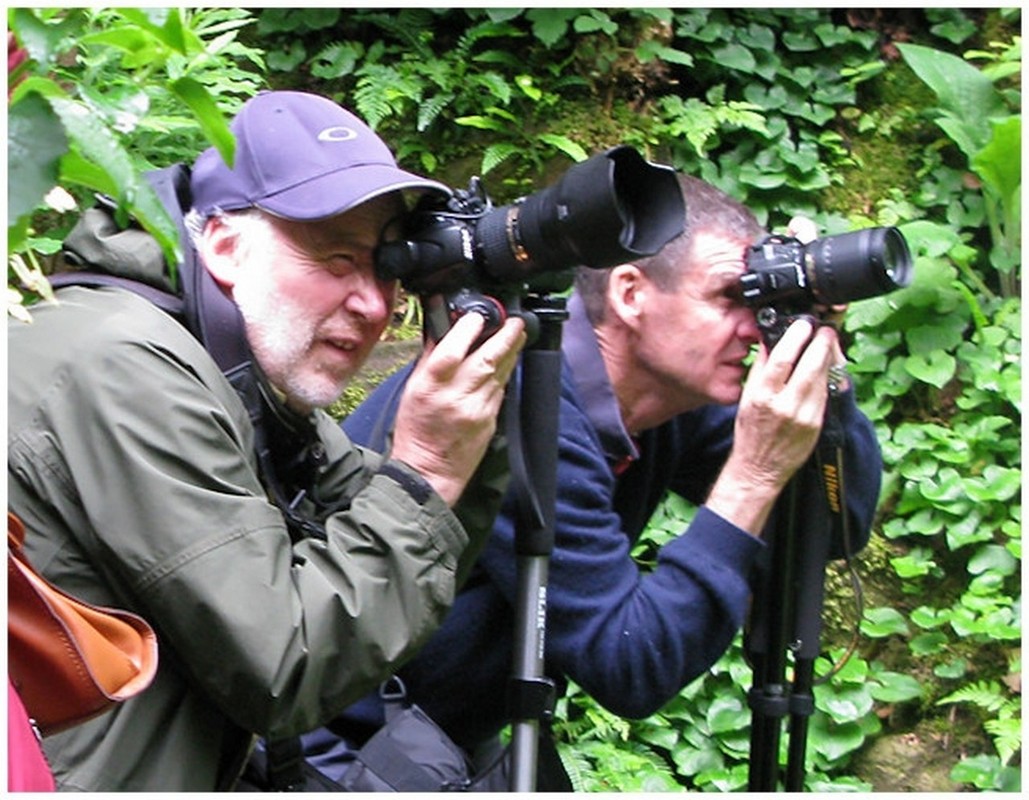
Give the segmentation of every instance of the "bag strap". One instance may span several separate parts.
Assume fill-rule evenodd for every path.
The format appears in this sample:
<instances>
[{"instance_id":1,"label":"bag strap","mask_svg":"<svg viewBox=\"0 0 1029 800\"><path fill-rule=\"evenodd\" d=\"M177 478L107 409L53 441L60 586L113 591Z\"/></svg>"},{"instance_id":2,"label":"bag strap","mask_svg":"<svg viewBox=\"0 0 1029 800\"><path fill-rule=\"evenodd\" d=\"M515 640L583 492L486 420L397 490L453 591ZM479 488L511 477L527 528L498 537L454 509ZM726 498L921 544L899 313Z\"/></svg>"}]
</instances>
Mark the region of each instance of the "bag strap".
<instances>
[{"instance_id":1,"label":"bag strap","mask_svg":"<svg viewBox=\"0 0 1029 800\"><path fill-rule=\"evenodd\" d=\"M379 688L379 695L383 702L385 719L387 723L411 706L407 700L406 686L398 676L394 675L382 682Z\"/></svg>"},{"instance_id":2,"label":"bag strap","mask_svg":"<svg viewBox=\"0 0 1029 800\"><path fill-rule=\"evenodd\" d=\"M304 783L304 776L302 766L304 759L301 739L297 736L274 741L266 740L265 745L267 753L266 768L266 777L270 791L297 791L302 790Z\"/></svg>"},{"instance_id":3,"label":"bag strap","mask_svg":"<svg viewBox=\"0 0 1029 800\"><path fill-rule=\"evenodd\" d=\"M382 740L379 746L362 748L361 761L374 773L379 776L389 776L388 781L396 792L437 792L441 789L439 780L428 774L422 766L413 761L401 750L387 740Z\"/></svg>"}]
</instances>

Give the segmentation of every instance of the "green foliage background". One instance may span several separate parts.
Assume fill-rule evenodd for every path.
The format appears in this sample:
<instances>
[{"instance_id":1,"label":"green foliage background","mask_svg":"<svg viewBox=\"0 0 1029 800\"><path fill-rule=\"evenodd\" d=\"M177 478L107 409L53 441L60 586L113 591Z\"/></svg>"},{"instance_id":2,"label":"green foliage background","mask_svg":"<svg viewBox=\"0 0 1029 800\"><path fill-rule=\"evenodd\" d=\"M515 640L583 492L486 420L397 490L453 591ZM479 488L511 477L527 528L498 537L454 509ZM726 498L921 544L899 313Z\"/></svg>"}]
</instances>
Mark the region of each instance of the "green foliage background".
<instances>
[{"instance_id":1,"label":"green foliage background","mask_svg":"<svg viewBox=\"0 0 1029 800\"><path fill-rule=\"evenodd\" d=\"M773 230L798 212L815 218L825 235L868 225L898 225L917 259L915 282L900 292L852 305L846 323L851 368L862 407L876 425L887 467L873 542L853 565L864 586L864 608L857 608L846 570L829 569L824 662L808 744L808 789L830 791L910 788L874 783L865 757L881 739L900 734L959 738L944 755L951 788L1012 791L1020 788L1021 501L1021 13L1012 9L453 9L14 9L7 15L19 49L9 50L8 175L8 312L25 318L27 302L47 293L46 266L72 221L97 190L113 197L175 256L175 235L139 172L185 159L212 143L231 159L234 145L225 122L245 99L261 88L298 88L327 94L362 115L392 144L403 164L460 187L479 174L498 203L541 187L578 160L616 143L634 144L652 158L701 176L750 205ZM734 790L746 788L750 673L739 641L713 669L649 719L616 719L574 686L559 707L557 729L563 754L580 788L593 791ZM662 541L681 532L692 510L671 497L634 553L645 568ZM853 629L861 632L854 652L843 660ZM70 210L49 190L64 187Z\"/></svg>"}]
</instances>

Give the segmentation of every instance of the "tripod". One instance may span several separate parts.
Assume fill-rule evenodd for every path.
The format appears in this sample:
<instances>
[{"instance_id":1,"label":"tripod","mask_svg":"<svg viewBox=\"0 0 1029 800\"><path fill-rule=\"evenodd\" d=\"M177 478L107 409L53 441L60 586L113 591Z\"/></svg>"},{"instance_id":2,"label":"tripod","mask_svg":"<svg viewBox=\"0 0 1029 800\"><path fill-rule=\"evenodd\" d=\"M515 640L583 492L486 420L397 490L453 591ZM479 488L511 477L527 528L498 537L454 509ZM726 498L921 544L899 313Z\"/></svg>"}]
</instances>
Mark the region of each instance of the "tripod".
<instances>
[{"instance_id":1,"label":"tripod","mask_svg":"<svg viewBox=\"0 0 1029 800\"><path fill-rule=\"evenodd\" d=\"M512 670L507 701L512 723L511 792L535 791L540 723L551 713L554 695L554 683L543 674L546 618L546 595L549 561L554 542L561 365L561 344L562 324L567 317L563 298L536 297L525 300L525 306L539 324L539 333L523 353L519 384L506 413L511 461L512 480L518 499L515 535L518 580L515 635Z\"/></svg>"},{"instance_id":2,"label":"tripod","mask_svg":"<svg viewBox=\"0 0 1029 800\"><path fill-rule=\"evenodd\" d=\"M808 723L814 711L814 661L819 653L825 569L829 554L830 534L837 519L846 540L846 512L843 493L842 430L836 413L837 393L831 386L825 424L814 454L792 479L776 506L764 536L770 545L770 558L757 583L746 647L753 667L754 680L749 699L752 713L749 784L750 791L775 791L780 779L779 753L783 719L789 717L788 757L783 785L786 792L803 791ZM793 680L787 680L789 655L793 655Z\"/></svg>"}]
</instances>

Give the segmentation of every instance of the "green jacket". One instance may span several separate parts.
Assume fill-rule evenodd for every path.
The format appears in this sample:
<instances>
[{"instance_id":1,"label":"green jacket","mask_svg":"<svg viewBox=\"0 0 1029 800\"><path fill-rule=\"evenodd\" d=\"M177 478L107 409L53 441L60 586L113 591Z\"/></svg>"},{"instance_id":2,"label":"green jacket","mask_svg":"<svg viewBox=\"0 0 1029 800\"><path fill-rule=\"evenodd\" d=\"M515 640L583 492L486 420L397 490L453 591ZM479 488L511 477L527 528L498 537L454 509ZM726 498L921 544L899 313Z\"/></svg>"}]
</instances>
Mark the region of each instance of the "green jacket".
<instances>
[{"instance_id":1,"label":"green jacket","mask_svg":"<svg viewBox=\"0 0 1029 800\"><path fill-rule=\"evenodd\" d=\"M457 584L484 541L506 480L499 447L487 458L490 475L472 495L477 501L461 521L413 470L353 445L330 417L318 411L315 420L329 458L316 479L321 496L349 500L326 520L327 540L305 539L293 545L279 510L266 498L253 452L254 431L242 403L209 355L183 326L145 300L124 289L69 287L58 292L59 303L34 307L32 324L9 322L8 429L9 505L27 524L27 554L50 581L89 601L134 610L155 626L160 642L160 672L149 689L101 717L44 741L60 790L211 790L231 787L256 734L275 739L312 729L329 721L414 653L440 622L452 602Z\"/></svg>"}]
</instances>

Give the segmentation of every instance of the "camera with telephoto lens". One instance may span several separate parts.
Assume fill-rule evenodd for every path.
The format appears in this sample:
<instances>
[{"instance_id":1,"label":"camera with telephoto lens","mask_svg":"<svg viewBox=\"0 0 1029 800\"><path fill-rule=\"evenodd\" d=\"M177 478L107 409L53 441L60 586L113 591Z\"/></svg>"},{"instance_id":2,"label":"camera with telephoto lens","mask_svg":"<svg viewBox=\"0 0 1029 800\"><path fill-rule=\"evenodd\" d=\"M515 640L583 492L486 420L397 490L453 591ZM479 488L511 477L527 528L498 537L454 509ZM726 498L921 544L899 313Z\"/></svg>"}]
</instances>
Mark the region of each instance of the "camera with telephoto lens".
<instances>
[{"instance_id":1,"label":"camera with telephoto lens","mask_svg":"<svg viewBox=\"0 0 1029 800\"><path fill-rule=\"evenodd\" d=\"M812 313L815 306L832 306L881 295L909 285L912 277L912 259L905 239L896 227L875 227L826 237L804 244L792 237L770 236L749 248L747 255L747 270L740 279L740 291L745 302L756 310L757 321L767 346L772 348L793 321L804 316L818 325L818 317Z\"/></svg>"},{"instance_id":2,"label":"camera with telephoto lens","mask_svg":"<svg viewBox=\"0 0 1029 800\"><path fill-rule=\"evenodd\" d=\"M470 311L482 314L488 322L482 340L498 329L509 312L518 313L518 301L523 294L559 291L571 285L573 267L607 268L653 254L684 231L685 203L673 169L645 161L637 151L621 145L572 166L555 184L508 205L494 208L479 179L473 178L467 191L426 194L403 220L400 235L380 244L375 254L376 274L383 280L399 279L406 290L422 297L427 334L437 340L459 316Z\"/></svg>"}]
</instances>

